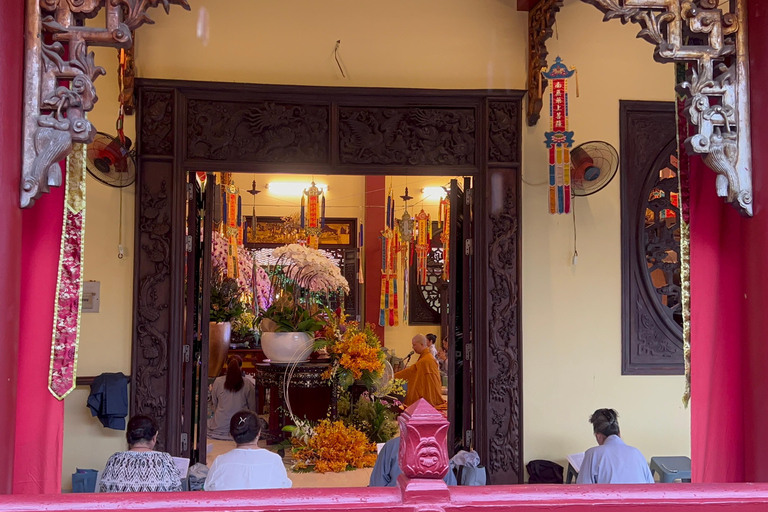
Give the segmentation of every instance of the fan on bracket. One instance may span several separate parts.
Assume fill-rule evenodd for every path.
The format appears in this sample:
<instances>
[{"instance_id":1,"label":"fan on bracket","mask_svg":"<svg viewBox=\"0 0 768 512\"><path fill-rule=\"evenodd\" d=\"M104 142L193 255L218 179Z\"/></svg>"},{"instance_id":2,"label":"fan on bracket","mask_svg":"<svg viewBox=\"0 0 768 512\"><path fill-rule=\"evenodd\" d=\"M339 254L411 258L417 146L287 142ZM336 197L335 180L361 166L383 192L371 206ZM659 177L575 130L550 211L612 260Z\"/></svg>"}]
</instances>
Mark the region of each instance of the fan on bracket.
<instances>
[{"instance_id":1,"label":"fan on bracket","mask_svg":"<svg viewBox=\"0 0 768 512\"><path fill-rule=\"evenodd\" d=\"M131 150L131 140L126 138L125 146L119 139L98 131L93 142L87 147L87 170L95 179L109 186L120 188L133 184L136 176L136 168L134 154Z\"/></svg>"},{"instance_id":2,"label":"fan on bracket","mask_svg":"<svg viewBox=\"0 0 768 512\"><path fill-rule=\"evenodd\" d=\"M617 173L619 163L617 150L607 142L599 141L592 141L579 145L570 151L571 165L572 192L574 196L587 196L595 193L607 186Z\"/></svg>"},{"instance_id":3,"label":"fan on bracket","mask_svg":"<svg viewBox=\"0 0 768 512\"><path fill-rule=\"evenodd\" d=\"M380 378L372 387L372 392L375 396L379 397L387 395L391 389L391 385L394 379L394 372L392 366L388 361L384 361L384 369Z\"/></svg>"}]
</instances>

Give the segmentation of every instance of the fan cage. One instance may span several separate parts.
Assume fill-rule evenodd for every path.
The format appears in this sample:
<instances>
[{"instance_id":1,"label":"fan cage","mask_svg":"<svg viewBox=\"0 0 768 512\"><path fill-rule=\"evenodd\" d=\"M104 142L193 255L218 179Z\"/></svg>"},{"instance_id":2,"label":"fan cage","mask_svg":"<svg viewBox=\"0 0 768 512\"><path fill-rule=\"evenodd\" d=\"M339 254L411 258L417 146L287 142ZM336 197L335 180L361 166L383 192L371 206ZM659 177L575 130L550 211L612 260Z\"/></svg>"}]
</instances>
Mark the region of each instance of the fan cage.
<instances>
[{"instance_id":1,"label":"fan cage","mask_svg":"<svg viewBox=\"0 0 768 512\"><path fill-rule=\"evenodd\" d=\"M87 163L86 167L88 172L93 178L102 183L111 187L122 188L129 186L135 182L136 174L136 167L133 150L128 150L125 156L126 162L126 171L122 172L111 170L107 174L100 170L95 165L94 160L98 154L109 146L113 142L117 140L117 138L102 132L97 132L93 142L88 145L86 156Z\"/></svg>"},{"instance_id":2,"label":"fan cage","mask_svg":"<svg viewBox=\"0 0 768 512\"><path fill-rule=\"evenodd\" d=\"M613 179L618 172L619 158L617 150L610 143L603 141L589 141L576 146L586 152L593 160L594 166L601 168L601 174L599 178L593 182L582 181L582 185L578 188L575 184L572 188L573 195L581 197L592 195L600 191L608 185ZM607 179L602 177L606 175L610 176Z\"/></svg>"}]
</instances>

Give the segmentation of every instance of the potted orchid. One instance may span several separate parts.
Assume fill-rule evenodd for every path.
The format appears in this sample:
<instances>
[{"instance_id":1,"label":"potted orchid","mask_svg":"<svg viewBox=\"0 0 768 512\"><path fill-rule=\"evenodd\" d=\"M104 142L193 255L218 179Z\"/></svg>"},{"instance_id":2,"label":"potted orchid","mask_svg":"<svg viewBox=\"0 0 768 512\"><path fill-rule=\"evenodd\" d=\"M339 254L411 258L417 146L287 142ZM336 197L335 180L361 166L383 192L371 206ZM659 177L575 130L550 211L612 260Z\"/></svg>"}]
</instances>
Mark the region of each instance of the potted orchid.
<instances>
[{"instance_id":1,"label":"potted orchid","mask_svg":"<svg viewBox=\"0 0 768 512\"><path fill-rule=\"evenodd\" d=\"M270 281L265 271L255 263L250 252L241 246L237 246L237 273L235 278L228 273L228 259L230 252L229 241L220 233L214 230L212 240L212 254L211 293L209 335L209 376L214 377L218 375L227 356L233 333L241 340L255 340L255 317L258 312L269 307L271 294Z\"/></svg>"},{"instance_id":2,"label":"potted orchid","mask_svg":"<svg viewBox=\"0 0 768 512\"><path fill-rule=\"evenodd\" d=\"M276 248L273 254L277 261L270 269L272 297L271 306L259 316L262 348L269 359L276 363L293 363L307 360L313 350L316 332L321 331L327 322L327 313L322 301L330 294L349 292L349 286L346 280L341 274L338 267L318 250L297 244L292 244Z\"/></svg>"}]
</instances>

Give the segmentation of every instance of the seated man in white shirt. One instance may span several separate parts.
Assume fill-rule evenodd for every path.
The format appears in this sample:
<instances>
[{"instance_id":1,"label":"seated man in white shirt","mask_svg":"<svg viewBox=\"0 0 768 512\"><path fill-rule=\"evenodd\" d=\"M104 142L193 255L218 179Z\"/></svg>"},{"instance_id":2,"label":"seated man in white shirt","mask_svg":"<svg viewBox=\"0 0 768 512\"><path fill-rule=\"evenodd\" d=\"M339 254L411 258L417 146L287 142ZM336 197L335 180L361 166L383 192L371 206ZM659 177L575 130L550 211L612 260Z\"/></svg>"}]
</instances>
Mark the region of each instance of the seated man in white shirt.
<instances>
[{"instance_id":1,"label":"seated man in white shirt","mask_svg":"<svg viewBox=\"0 0 768 512\"><path fill-rule=\"evenodd\" d=\"M654 483L648 464L639 450L624 443L620 436L617 411L610 409L598 409L590 418L590 422L593 426L593 431L599 446L588 449L585 453L576 482L578 484L631 484Z\"/></svg>"},{"instance_id":2,"label":"seated man in white shirt","mask_svg":"<svg viewBox=\"0 0 768 512\"><path fill-rule=\"evenodd\" d=\"M281 457L275 453L258 447L260 430L258 418L252 411L244 410L233 414L230 423L230 434L238 446L230 451L217 457L212 463L204 485L205 491L281 488L289 488L293 485L289 478Z\"/></svg>"}]
</instances>

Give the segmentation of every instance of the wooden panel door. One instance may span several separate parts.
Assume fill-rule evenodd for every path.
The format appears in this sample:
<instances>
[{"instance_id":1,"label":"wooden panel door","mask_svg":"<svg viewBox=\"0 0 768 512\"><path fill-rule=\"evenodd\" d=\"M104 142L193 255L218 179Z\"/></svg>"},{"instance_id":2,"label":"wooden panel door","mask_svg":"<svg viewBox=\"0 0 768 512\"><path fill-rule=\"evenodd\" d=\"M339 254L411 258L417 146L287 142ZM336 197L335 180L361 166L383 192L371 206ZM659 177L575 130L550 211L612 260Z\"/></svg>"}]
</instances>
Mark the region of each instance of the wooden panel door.
<instances>
[{"instance_id":1,"label":"wooden panel door","mask_svg":"<svg viewBox=\"0 0 768 512\"><path fill-rule=\"evenodd\" d=\"M470 449L472 442L473 393L472 388L471 347L472 304L471 281L471 244L465 242L471 238L471 180L466 178L461 188L457 180L452 180L450 185L449 254L447 259L449 266L449 274L447 298L443 305L446 313L448 330L443 336L448 336L448 395L449 451L451 455L462 449Z\"/></svg>"}]
</instances>

